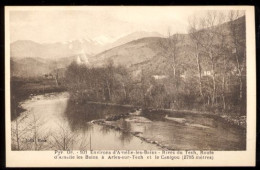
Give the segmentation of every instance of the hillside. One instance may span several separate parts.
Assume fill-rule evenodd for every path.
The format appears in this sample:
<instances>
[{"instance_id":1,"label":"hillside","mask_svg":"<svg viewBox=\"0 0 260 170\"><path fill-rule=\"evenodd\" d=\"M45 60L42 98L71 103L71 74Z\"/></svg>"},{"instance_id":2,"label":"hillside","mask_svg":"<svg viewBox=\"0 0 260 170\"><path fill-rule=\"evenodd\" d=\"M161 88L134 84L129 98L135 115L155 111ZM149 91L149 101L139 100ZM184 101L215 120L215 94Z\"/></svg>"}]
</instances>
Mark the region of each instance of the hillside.
<instances>
[{"instance_id":1,"label":"hillside","mask_svg":"<svg viewBox=\"0 0 260 170\"><path fill-rule=\"evenodd\" d=\"M77 54L84 53L87 55L91 55L93 51L98 50L99 46L95 44L90 41L84 40L81 41L77 40L69 42L61 43L40 44L29 40L20 40L13 43L11 43L11 49L10 51L11 57L18 58L26 58L31 57L35 58L35 57L47 59L54 59L72 56Z\"/></svg>"},{"instance_id":2,"label":"hillside","mask_svg":"<svg viewBox=\"0 0 260 170\"><path fill-rule=\"evenodd\" d=\"M12 76L21 77L34 77L48 73L55 67L54 65L50 64L50 62L47 63L43 61L39 61L42 59L32 58L25 58L21 59L11 60L11 74Z\"/></svg>"},{"instance_id":3,"label":"hillside","mask_svg":"<svg viewBox=\"0 0 260 170\"><path fill-rule=\"evenodd\" d=\"M133 71L142 69L142 70L151 74L164 74L168 73L171 67L169 64L169 60L166 56L166 52L163 47L163 44L167 44L168 39L164 38L149 37L151 38L145 38L139 39L117 47L111 49L101 53L91 58L93 66L101 66L107 63L107 61L112 60L115 65L123 65L129 67ZM191 47L187 44L189 44L190 40L188 35L183 35L183 43L178 45L179 50L178 57L178 62L183 64L187 66L188 65L193 65L195 61L191 56Z\"/></svg>"},{"instance_id":4,"label":"hillside","mask_svg":"<svg viewBox=\"0 0 260 170\"><path fill-rule=\"evenodd\" d=\"M156 32L152 32L138 31L139 32L134 32L125 36L124 36L120 38L114 42L110 44L109 43L106 47L106 50L122 45L132 41L144 38L151 37L163 37L162 35Z\"/></svg>"},{"instance_id":5,"label":"hillside","mask_svg":"<svg viewBox=\"0 0 260 170\"><path fill-rule=\"evenodd\" d=\"M36 57L41 58L49 59L69 57L83 53L88 56L92 56L93 54L97 54L104 51L114 47L119 46L132 41L138 39L145 37L156 37L156 36L160 37L163 36L155 32L135 32L128 35L122 37L115 41L107 41L107 42L102 39L106 40L106 36L101 36L93 40L91 39L82 39L64 42L50 43L38 43L33 41L27 40L21 40L11 43L10 53L11 57L20 58Z\"/></svg>"},{"instance_id":6,"label":"hillside","mask_svg":"<svg viewBox=\"0 0 260 170\"><path fill-rule=\"evenodd\" d=\"M113 60L115 65L123 65L129 67L133 71L141 69L149 74L168 74L171 68L169 58L165 58L167 57L166 51L163 47L163 45L167 45L168 41L166 38L152 37L135 40L103 52L91 58L91 61L94 66L100 66L106 64L108 60ZM196 58L194 57L192 41L189 34L181 34L182 42L177 44L178 52L176 60L179 70L185 71L189 70L193 75L197 68L196 63ZM242 17L234 21L237 26L238 31L244 30L245 24L245 17ZM227 28L229 23L225 23L209 29L215 29L228 30ZM202 61L202 71L210 69L207 59ZM245 35L241 33L241 41L245 42ZM214 41L219 42L219 38Z\"/></svg>"},{"instance_id":7,"label":"hillside","mask_svg":"<svg viewBox=\"0 0 260 170\"><path fill-rule=\"evenodd\" d=\"M124 65L129 67L129 66L149 60L158 54L161 50L158 45L159 40L160 41L164 39L162 38L144 38L136 40L135 40L126 44L116 47L101 53L92 58L92 63L96 66L100 66L104 64L109 60L113 60L115 65Z\"/></svg>"},{"instance_id":8,"label":"hillside","mask_svg":"<svg viewBox=\"0 0 260 170\"><path fill-rule=\"evenodd\" d=\"M58 69L62 69L67 67L70 63L76 59L76 56L71 56L73 57L67 57L54 60L41 58L37 58L29 57L20 59L18 58L11 58L11 74L12 76L21 77L35 77L42 76L45 74L53 73L54 70Z\"/></svg>"}]
</instances>

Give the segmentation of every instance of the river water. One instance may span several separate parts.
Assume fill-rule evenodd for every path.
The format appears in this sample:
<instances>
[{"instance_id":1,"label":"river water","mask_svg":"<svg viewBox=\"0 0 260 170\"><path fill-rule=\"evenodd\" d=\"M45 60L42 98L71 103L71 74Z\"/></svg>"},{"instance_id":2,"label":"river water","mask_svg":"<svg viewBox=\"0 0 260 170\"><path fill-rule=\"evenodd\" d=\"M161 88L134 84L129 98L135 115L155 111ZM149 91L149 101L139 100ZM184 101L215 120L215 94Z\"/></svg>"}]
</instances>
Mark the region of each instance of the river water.
<instances>
[{"instance_id":1,"label":"river water","mask_svg":"<svg viewBox=\"0 0 260 170\"><path fill-rule=\"evenodd\" d=\"M67 92L34 96L20 104L26 111L21 114L16 120L12 121L12 148L17 150L17 141L16 134L19 133L19 150L43 150L66 149L78 149L82 150L86 149L101 150L156 150L163 149L154 144L148 143L133 135L129 132L137 132L142 134L142 137L161 144L169 149L178 150L176 149L205 150L246 150L246 139L245 130L241 128L232 126L226 123L220 118L213 116L182 113L168 113L170 117L185 119L186 123L184 124L166 118L166 113L151 111L143 111L141 116L150 121L146 122L127 121L125 119L109 122L124 129L124 132L112 129L108 127L91 123L92 120L103 119L109 116L130 112L132 109L124 107L99 105L97 104L81 104L71 101ZM18 126L18 131L15 130Z\"/></svg>"}]
</instances>

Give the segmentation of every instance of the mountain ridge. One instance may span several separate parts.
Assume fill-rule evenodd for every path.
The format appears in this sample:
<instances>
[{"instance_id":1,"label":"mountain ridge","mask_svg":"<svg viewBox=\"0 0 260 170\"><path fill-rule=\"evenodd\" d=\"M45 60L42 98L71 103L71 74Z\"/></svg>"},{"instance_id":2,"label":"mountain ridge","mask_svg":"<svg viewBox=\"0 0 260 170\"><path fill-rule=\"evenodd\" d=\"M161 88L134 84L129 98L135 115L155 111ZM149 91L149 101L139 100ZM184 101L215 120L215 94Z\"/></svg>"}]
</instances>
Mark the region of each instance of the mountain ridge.
<instances>
[{"instance_id":1,"label":"mountain ridge","mask_svg":"<svg viewBox=\"0 0 260 170\"><path fill-rule=\"evenodd\" d=\"M11 57L20 58L32 57L51 58L59 58L71 56L80 54L82 51L87 55L92 56L101 52L117 46L121 45L139 38L148 37L152 35L157 36L162 36L158 33L154 32L147 32L141 31L143 32L134 32L118 39L117 40L110 43L101 43L100 41L92 39L86 38L88 39L85 38L74 40L64 42L44 43L40 43L30 40L19 40L15 41L10 44L10 51Z\"/></svg>"},{"instance_id":2,"label":"mountain ridge","mask_svg":"<svg viewBox=\"0 0 260 170\"><path fill-rule=\"evenodd\" d=\"M111 48L103 51L95 55L91 54L87 55L87 58L92 66L95 67L101 66L107 63L107 61L112 60L115 65L122 65L128 67L131 71L138 70L143 70L151 74L166 74L170 69L169 59L166 58L166 52L162 45L167 43L167 38L157 37L144 37ZM192 57L192 46L191 40L188 34L181 34L183 41L182 45L178 45L179 51L178 58L178 62L182 64L178 66L180 69L185 70L185 67L196 68L196 61L194 57ZM48 58L47 65L54 66L58 68L63 68L69 65L73 61L80 58L81 53L85 55L84 50L78 50L78 53L74 54L67 54L67 56L62 56L58 58ZM19 64L16 58L12 57L11 56L11 60L13 60L17 68L15 71L17 72L21 71L20 75L26 75L22 73L24 69L18 69L20 64L23 66L26 62ZM242 17L233 22L238 22L240 26L245 24L245 17ZM39 61L47 60L46 58L38 56ZM217 27L223 27L223 29L227 26L227 22ZM50 67L43 66L45 71ZM42 65L36 62L35 66L36 65L42 66ZM30 64L29 60L27 66L30 67L31 62ZM33 42L28 41L28 45ZM31 72L35 71L32 68ZM26 74L30 73L28 70ZM242 37L243 40L246 37ZM48 71L51 72L51 70Z\"/></svg>"}]
</instances>

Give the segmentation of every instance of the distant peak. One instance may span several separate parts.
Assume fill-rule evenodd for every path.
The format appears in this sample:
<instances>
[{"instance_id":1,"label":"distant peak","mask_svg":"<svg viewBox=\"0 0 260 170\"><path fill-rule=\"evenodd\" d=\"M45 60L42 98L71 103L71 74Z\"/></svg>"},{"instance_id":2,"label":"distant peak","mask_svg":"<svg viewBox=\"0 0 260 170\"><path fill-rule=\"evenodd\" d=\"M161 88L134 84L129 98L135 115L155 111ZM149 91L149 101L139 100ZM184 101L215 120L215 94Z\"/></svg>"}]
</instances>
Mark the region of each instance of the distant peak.
<instances>
[{"instance_id":1,"label":"distant peak","mask_svg":"<svg viewBox=\"0 0 260 170\"><path fill-rule=\"evenodd\" d=\"M102 45L110 43L114 41L114 39L108 36L101 35L99 36L94 38L93 40Z\"/></svg>"},{"instance_id":2,"label":"distant peak","mask_svg":"<svg viewBox=\"0 0 260 170\"><path fill-rule=\"evenodd\" d=\"M13 42L11 42L11 44L24 43L31 43L40 44L36 42L31 40L17 40Z\"/></svg>"},{"instance_id":3,"label":"distant peak","mask_svg":"<svg viewBox=\"0 0 260 170\"><path fill-rule=\"evenodd\" d=\"M142 35L151 35L162 36L160 33L153 31L152 32L148 31L137 31L133 32L127 35L133 35L137 34Z\"/></svg>"}]
</instances>

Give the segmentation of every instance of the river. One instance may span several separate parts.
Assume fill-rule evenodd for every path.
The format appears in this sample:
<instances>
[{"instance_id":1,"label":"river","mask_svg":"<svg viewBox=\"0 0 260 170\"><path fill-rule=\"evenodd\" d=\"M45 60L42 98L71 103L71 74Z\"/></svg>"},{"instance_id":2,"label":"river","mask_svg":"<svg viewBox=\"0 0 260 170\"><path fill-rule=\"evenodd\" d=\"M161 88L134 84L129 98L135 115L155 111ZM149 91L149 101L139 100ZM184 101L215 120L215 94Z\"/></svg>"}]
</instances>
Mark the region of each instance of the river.
<instances>
[{"instance_id":1,"label":"river","mask_svg":"<svg viewBox=\"0 0 260 170\"><path fill-rule=\"evenodd\" d=\"M124 113L131 112L131 108L114 106L109 106L94 104L81 104L70 101L69 94L65 92L63 93L57 93L34 96L20 104L26 111L22 113L16 120L12 121L12 148L17 150L43 150L66 149L83 150L87 149L100 150L156 150L160 149L185 150L246 150L246 138L245 129L229 125L220 118L208 115L201 115L182 113L173 113L169 114L170 118L167 118L166 113L151 111L143 111L141 116L131 116L132 120L139 120L134 118L143 118L149 122L135 121L129 121L129 118L120 119L109 123L121 128L125 131L112 129L106 126L91 123L91 120L104 119L110 116ZM141 135L136 136L129 132L137 132ZM182 119L186 121L184 124L177 121ZM17 140L17 133L19 136L19 140ZM19 147L16 146L19 141Z\"/></svg>"}]
</instances>

